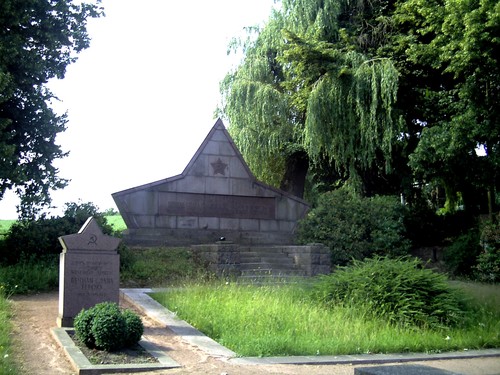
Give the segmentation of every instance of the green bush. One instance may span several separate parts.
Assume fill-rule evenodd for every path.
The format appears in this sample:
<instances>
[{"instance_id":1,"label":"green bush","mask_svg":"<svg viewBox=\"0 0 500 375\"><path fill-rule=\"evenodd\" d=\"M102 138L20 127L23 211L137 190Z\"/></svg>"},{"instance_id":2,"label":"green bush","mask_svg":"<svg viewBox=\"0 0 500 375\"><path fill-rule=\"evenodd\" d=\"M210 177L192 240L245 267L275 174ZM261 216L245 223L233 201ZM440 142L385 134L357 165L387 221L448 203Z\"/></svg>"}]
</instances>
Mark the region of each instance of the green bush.
<instances>
[{"instance_id":1,"label":"green bush","mask_svg":"<svg viewBox=\"0 0 500 375\"><path fill-rule=\"evenodd\" d=\"M95 344L96 348L110 351L119 349L123 347L125 343L125 339L127 335L127 327L123 316L117 304L113 303L102 303L96 313L92 322L92 334L95 340Z\"/></svg>"},{"instance_id":2,"label":"green bush","mask_svg":"<svg viewBox=\"0 0 500 375\"><path fill-rule=\"evenodd\" d=\"M75 333L78 339L88 347L93 349L95 346L95 341L94 337L92 333L92 326L95 315L97 311L95 307L87 310L83 309L74 319L74 325Z\"/></svg>"},{"instance_id":3,"label":"green bush","mask_svg":"<svg viewBox=\"0 0 500 375\"><path fill-rule=\"evenodd\" d=\"M446 247L443 259L448 270L453 276L468 277L472 276L481 248L480 249L479 235L478 231L474 229L456 238L450 246Z\"/></svg>"},{"instance_id":4,"label":"green bush","mask_svg":"<svg viewBox=\"0 0 500 375\"><path fill-rule=\"evenodd\" d=\"M475 267L475 275L478 280L485 282L500 282L500 224L497 222L487 222L482 229L480 239L481 247L481 251L477 259L477 263Z\"/></svg>"},{"instance_id":5,"label":"green bush","mask_svg":"<svg viewBox=\"0 0 500 375\"><path fill-rule=\"evenodd\" d=\"M410 247L410 242L404 237L405 229L403 223L404 209L401 205L398 198L393 196L378 196L370 198L359 198L342 189L322 194L318 201L318 206L310 211L307 217L299 223L298 240L302 243L322 243L330 247L332 254L332 264L345 265L352 259L362 259L376 254L383 255L399 256L408 254Z\"/></svg>"},{"instance_id":6,"label":"green bush","mask_svg":"<svg viewBox=\"0 0 500 375\"><path fill-rule=\"evenodd\" d=\"M83 309L74 319L74 326L76 335L78 339L90 348L95 348L110 351L133 345L139 341L143 333L144 328L141 319L136 314L129 310L121 311L116 303L106 302L102 302L87 310Z\"/></svg>"},{"instance_id":7,"label":"green bush","mask_svg":"<svg viewBox=\"0 0 500 375\"><path fill-rule=\"evenodd\" d=\"M359 312L389 321L395 324L435 328L445 326L453 326L463 321L466 306L465 299L454 289L450 287L445 276L424 268L420 261L416 259L404 258L395 259L375 257L364 261L354 261L352 265L347 267L341 267L334 273L321 277L315 285L313 294L314 298L329 305L341 304L352 307Z\"/></svg>"},{"instance_id":8,"label":"green bush","mask_svg":"<svg viewBox=\"0 0 500 375\"><path fill-rule=\"evenodd\" d=\"M131 346L137 343L141 338L144 331L144 327L142 322L139 316L130 310L125 310L122 315L123 315L126 325L126 336L124 342L125 346Z\"/></svg>"},{"instance_id":9,"label":"green bush","mask_svg":"<svg viewBox=\"0 0 500 375\"><path fill-rule=\"evenodd\" d=\"M0 262L3 264L15 264L24 258L27 259L38 259L49 254L58 254L63 250L57 237L78 232L87 219L92 215L105 234L112 234L112 227L108 225L105 216L99 213L97 207L90 202L86 203L79 202L77 203L66 203L66 208L63 217L49 217L43 216L36 220L26 220L17 222L12 225L9 230L3 241L0 242Z\"/></svg>"}]
</instances>

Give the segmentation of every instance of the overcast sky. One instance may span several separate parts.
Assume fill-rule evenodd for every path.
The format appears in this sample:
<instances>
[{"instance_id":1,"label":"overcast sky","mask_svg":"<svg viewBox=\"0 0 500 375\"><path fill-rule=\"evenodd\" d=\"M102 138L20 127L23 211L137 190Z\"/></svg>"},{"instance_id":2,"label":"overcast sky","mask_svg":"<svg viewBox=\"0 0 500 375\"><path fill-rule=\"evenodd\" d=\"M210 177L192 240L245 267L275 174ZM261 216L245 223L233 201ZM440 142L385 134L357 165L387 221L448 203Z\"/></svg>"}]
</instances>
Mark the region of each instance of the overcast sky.
<instances>
[{"instance_id":1,"label":"overcast sky","mask_svg":"<svg viewBox=\"0 0 500 375\"><path fill-rule=\"evenodd\" d=\"M244 27L260 24L269 17L274 0L192 0L188 2L165 0L103 0L106 17L90 21L88 29L92 40L90 48L81 53L77 62L69 66L65 79L51 82L52 91L62 100L55 106L59 112L67 110L69 117L68 128L56 141L71 155L55 164L60 170L60 176L72 180L64 190L53 193L54 203L61 210L66 202L93 202L102 210L115 207L111 194L115 192L180 174L214 124L214 111L219 100L219 83L236 61L227 55L227 46L232 37L242 35ZM18 201L13 194L8 194L0 203L0 219L15 219Z\"/></svg>"}]
</instances>

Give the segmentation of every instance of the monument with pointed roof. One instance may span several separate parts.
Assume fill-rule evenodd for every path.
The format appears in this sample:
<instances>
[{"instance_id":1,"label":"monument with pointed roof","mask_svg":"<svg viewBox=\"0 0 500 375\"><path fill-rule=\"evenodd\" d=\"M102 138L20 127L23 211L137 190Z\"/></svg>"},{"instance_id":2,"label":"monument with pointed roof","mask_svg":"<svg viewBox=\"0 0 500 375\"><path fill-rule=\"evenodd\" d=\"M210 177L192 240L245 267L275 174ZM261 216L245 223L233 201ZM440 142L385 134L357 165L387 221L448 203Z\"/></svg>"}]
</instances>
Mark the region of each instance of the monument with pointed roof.
<instances>
[{"instance_id":1,"label":"monument with pointed roof","mask_svg":"<svg viewBox=\"0 0 500 375\"><path fill-rule=\"evenodd\" d=\"M124 235L124 241L130 245L188 245L206 243L212 243L221 239L241 244L292 244L297 223L306 213L309 207L307 203L299 198L260 182L255 178L225 127L219 118L183 172L179 175L114 193L112 196L128 228Z\"/></svg>"}]
</instances>

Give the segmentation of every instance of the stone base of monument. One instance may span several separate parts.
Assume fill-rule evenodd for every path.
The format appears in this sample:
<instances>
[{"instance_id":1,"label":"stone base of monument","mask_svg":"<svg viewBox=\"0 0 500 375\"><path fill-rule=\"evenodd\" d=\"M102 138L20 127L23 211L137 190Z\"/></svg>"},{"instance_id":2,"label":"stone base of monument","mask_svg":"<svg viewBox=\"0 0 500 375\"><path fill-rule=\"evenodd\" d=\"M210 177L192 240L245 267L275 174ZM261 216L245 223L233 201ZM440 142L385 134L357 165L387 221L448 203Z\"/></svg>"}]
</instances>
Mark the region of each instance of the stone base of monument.
<instances>
[{"instance_id":1,"label":"stone base of monument","mask_svg":"<svg viewBox=\"0 0 500 375\"><path fill-rule=\"evenodd\" d=\"M252 231L222 230L211 230L209 229L196 231L188 229L132 228L129 228L122 233L123 241L127 246L136 247L181 246L189 246L195 244L199 244L214 243L223 235L227 240L244 245L289 245L295 242L293 235L287 232L266 232Z\"/></svg>"},{"instance_id":2,"label":"stone base of monument","mask_svg":"<svg viewBox=\"0 0 500 375\"><path fill-rule=\"evenodd\" d=\"M266 279L278 279L285 280L300 277L308 277L331 273L331 254L328 248L320 244L312 244L304 246L286 246L282 245L268 246L247 246L224 241L213 244L191 246L194 254L206 262L210 270L218 275L236 278L240 280L259 281Z\"/></svg>"},{"instance_id":3,"label":"stone base of monument","mask_svg":"<svg viewBox=\"0 0 500 375\"><path fill-rule=\"evenodd\" d=\"M72 328L51 328L52 335L56 341L64 351L67 357L76 371L77 375L99 374L143 372L182 367L179 364L168 356L159 348L154 344L146 340L139 341L139 345L147 351L151 355L157 359L158 363L130 364L115 364L95 365L90 362L79 348L74 343L68 332L72 331Z\"/></svg>"}]
</instances>

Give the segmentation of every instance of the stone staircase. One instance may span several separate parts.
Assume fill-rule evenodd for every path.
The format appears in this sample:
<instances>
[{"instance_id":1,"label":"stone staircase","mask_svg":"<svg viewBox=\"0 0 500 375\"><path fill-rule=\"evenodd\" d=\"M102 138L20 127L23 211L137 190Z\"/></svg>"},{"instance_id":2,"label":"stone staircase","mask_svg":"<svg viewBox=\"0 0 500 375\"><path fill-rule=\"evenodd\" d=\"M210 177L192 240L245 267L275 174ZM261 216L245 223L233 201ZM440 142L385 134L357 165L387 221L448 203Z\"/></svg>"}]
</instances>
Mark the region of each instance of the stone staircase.
<instances>
[{"instance_id":1,"label":"stone staircase","mask_svg":"<svg viewBox=\"0 0 500 375\"><path fill-rule=\"evenodd\" d=\"M242 245L223 240L214 244L196 245L191 246L194 256L207 264L209 270L222 277L228 277L243 283L286 282L291 282L317 275L330 273L331 267L330 256L330 250L321 244L295 245Z\"/></svg>"},{"instance_id":2,"label":"stone staircase","mask_svg":"<svg viewBox=\"0 0 500 375\"><path fill-rule=\"evenodd\" d=\"M306 276L305 271L297 266L293 258L279 248L268 246L254 246L250 247L240 247L240 253L239 266L240 274L237 278L239 282L248 283L285 282L292 282Z\"/></svg>"}]
</instances>

